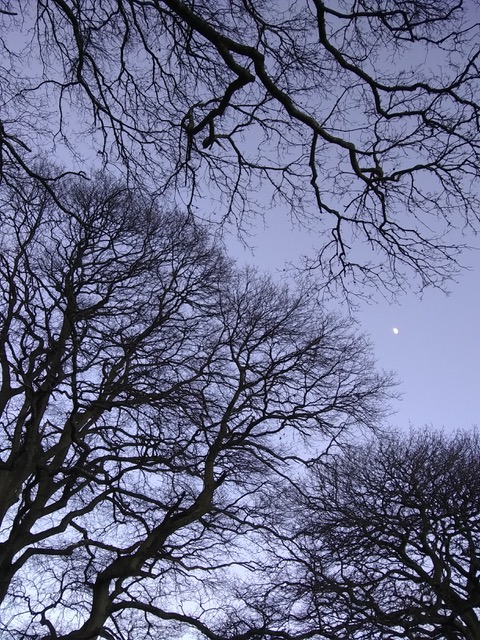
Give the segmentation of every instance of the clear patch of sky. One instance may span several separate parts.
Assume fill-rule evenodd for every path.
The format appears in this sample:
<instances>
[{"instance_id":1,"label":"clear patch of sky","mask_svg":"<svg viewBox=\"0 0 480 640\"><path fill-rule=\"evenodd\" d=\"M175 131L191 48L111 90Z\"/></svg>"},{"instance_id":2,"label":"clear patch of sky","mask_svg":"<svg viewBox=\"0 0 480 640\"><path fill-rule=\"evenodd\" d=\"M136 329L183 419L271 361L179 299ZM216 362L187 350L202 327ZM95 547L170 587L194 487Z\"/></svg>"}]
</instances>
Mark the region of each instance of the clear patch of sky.
<instances>
[{"instance_id":1,"label":"clear patch of sky","mask_svg":"<svg viewBox=\"0 0 480 640\"><path fill-rule=\"evenodd\" d=\"M449 296L438 290L426 290L422 297L408 292L393 303L378 296L370 303L361 303L355 317L358 321L358 328L369 335L378 365L382 369L395 371L400 382L399 390L403 397L393 403L394 414L390 419L390 424L407 429L411 425L419 427L426 424L449 430L480 425L480 251L466 253L464 262L471 266L471 270L462 272L456 282L451 283ZM243 247L231 236L227 248L240 264L254 264L278 278L285 277L285 261L296 261L299 255L310 251L315 242L313 235L294 227L283 217L273 214L267 218L265 226L257 229L252 238L253 251ZM396 336L392 330L395 326L399 331Z\"/></svg>"}]
</instances>

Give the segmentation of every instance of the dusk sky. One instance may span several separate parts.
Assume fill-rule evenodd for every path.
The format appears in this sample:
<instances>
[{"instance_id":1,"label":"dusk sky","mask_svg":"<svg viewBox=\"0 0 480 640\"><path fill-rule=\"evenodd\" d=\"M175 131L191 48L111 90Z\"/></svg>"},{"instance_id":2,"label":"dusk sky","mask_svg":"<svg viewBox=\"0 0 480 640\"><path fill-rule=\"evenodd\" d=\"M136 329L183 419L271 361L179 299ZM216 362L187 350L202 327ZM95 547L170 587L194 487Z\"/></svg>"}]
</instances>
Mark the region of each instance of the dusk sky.
<instances>
[{"instance_id":1,"label":"dusk sky","mask_svg":"<svg viewBox=\"0 0 480 640\"><path fill-rule=\"evenodd\" d=\"M480 341L478 337L480 326L480 296L478 284L480 279L480 250L478 255L468 254L464 261L472 266L472 271L460 274L457 281L450 284L450 296L435 290L426 291L423 298L410 294L400 297L397 303L390 303L378 295L371 304L362 304L358 316L358 328L370 336L379 367L397 372L400 382L399 390L403 395L403 400L394 404L395 413L390 420L399 426L431 424L436 427L463 428L479 423L478 410L480 391ZM251 240L256 249L252 255L233 242L229 243L230 249L239 261L256 264L262 269L282 275L285 261L297 261L300 254L309 252L314 244L321 245L313 234L292 231L285 212L273 209L268 216L268 228L254 233ZM400 61L404 65L417 65L417 59L407 55ZM103 157L92 151L92 164L99 163ZM393 334L393 327L399 327L398 335ZM338 310L344 314L348 311L340 306ZM57 160L64 160L60 153Z\"/></svg>"},{"instance_id":2,"label":"dusk sky","mask_svg":"<svg viewBox=\"0 0 480 640\"><path fill-rule=\"evenodd\" d=\"M404 429L426 425L449 430L468 428L479 424L480 372L480 251L471 251L463 255L463 263L470 266L470 270L461 272L456 281L449 284L449 294L436 290L426 290L422 297L412 293L403 295L394 303L386 301L379 293L371 303L362 303L356 317L359 331L366 333L370 338L379 367L397 374L402 399L391 404L394 412L389 423ZM252 240L253 252L241 248L234 242L230 243L230 250L240 263L252 263L276 277L283 277L285 260L295 261L302 252L308 252L315 241L313 235L292 229L285 217L272 211L267 220L267 228L257 231ZM339 313L347 313L347 309L339 305ZM396 336L393 331L394 326L399 330Z\"/></svg>"}]
</instances>

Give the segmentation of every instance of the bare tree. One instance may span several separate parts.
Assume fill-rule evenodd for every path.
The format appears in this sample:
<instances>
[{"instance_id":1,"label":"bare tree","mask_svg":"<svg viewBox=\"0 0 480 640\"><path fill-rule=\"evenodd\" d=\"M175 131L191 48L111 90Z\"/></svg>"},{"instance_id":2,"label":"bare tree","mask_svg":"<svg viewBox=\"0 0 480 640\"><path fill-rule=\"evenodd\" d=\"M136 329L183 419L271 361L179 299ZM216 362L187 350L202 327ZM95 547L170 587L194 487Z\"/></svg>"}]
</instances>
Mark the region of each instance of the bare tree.
<instances>
[{"instance_id":1,"label":"bare tree","mask_svg":"<svg viewBox=\"0 0 480 640\"><path fill-rule=\"evenodd\" d=\"M286 536L280 550L276 550L276 585L264 588L265 608L281 612L299 637L352 638L477 640L480 636L480 444L478 432L459 432L450 436L424 429L408 435L397 433L357 446L349 446L314 467L311 478L295 495L295 501L287 508L292 516L289 523L290 541Z\"/></svg>"},{"instance_id":2,"label":"bare tree","mask_svg":"<svg viewBox=\"0 0 480 640\"><path fill-rule=\"evenodd\" d=\"M317 233L317 254L304 266L321 272L323 284L351 286L373 283L394 292L416 274L419 286L441 285L456 268L462 237L448 233L455 228L478 229L479 125L479 30L473 2L458 0L354 0L271 2L263 0L45 0L19 4L5 0L0 15L2 34L2 86L1 166L3 179L11 181L19 169L38 176L32 158L44 151L88 156L92 151L106 167L126 173L183 202L198 214L209 215L203 208L204 197L215 199L214 218L248 227L248 215L255 214L258 189L264 190L258 206L288 206L294 218Z\"/></svg>"},{"instance_id":3,"label":"bare tree","mask_svg":"<svg viewBox=\"0 0 480 640\"><path fill-rule=\"evenodd\" d=\"M181 626L190 625L213 639L222 613L212 608L226 596L226 576L242 567L255 568L255 531L265 527L265 515L258 506L267 489L321 453L328 442L356 428L373 428L382 414L390 379L374 372L364 339L352 336L347 323L322 313L306 290L291 294L250 270L238 272L202 228L178 212L160 211L149 198L99 175L89 182L65 177L57 188L63 208L35 181L1 189L0 312L0 512L1 516L0 571L1 631L15 637L72 640L150 638L181 636Z\"/></svg>"}]
</instances>

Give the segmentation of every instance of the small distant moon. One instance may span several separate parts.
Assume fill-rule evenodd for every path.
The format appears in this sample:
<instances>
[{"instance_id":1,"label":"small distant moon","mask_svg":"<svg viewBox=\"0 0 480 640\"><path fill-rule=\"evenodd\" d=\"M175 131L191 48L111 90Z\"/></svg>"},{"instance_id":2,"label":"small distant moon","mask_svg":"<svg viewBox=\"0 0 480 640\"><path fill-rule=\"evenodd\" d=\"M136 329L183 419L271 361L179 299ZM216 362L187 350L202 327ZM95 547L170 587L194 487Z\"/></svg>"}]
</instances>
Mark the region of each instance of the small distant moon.
<instances>
[{"instance_id":1,"label":"small distant moon","mask_svg":"<svg viewBox=\"0 0 480 640\"><path fill-rule=\"evenodd\" d=\"M399 334L399 329L396 327L395 326L392 330L395 335Z\"/></svg>"}]
</instances>

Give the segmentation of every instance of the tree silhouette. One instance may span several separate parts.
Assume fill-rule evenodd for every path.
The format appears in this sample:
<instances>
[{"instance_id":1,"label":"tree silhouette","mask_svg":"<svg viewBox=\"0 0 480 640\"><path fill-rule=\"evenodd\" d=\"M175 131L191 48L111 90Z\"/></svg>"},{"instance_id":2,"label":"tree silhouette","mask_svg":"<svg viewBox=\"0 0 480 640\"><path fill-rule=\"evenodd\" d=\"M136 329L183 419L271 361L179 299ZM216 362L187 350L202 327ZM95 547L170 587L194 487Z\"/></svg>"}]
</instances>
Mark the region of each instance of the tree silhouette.
<instances>
[{"instance_id":1,"label":"tree silhouette","mask_svg":"<svg viewBox=\"0 0 480 640\"><path fill-rule=\"evenodd\" d=\"M265 610L283 620L284 629L289 622L299 637L405 639L436 639L475 640L479 635L480 588L480 444L477 431L448 435L423 429L409 434L393 433L359 445L350 445L313 467L310 480L290 494L290 501L283 501L283 511L277 510L277 526L282 513L287 512L289 519L283 518L288 527L283 545L278 545L274 553L275 581L262 589L256 584L256 591L263 593Z\"/></svg>"},{"instance_id":2,"label":"tree silhouette","mask_svg":"<svg viewBox=\"0 0 480 640\"><path fill-rule=\"evenodd\" d=\"M0 571L1 631L14 637L60 639L160 637L166 624L168 637L181 637L181 627L189 624L212 639L222 613L211 608L225 596L228 575L263 562L254 556L256 530L266 527L258 502L267 489L321 453L326 443L358 427L376 427L391 380L374 372L364 339L352 336L347 323L322 313L306 289L291 293L251 270L237 271L206 231L181 213L160 210L149 197L99 175L89 182L66 177L56 186L63 208L35 180L23 182L23 190L1 188L0 313L0 510L1 520Z\"/></svg>"},{"instance_id":3,"label":"tree silhouette","mask_svg":"<svg viewBox=\"0 0 480 640\"><path fill-rule=\"evenodd\" d=\"M273 3L256 0L98 0L94 1L40 0L36 3L4 2L0 17L3 33L11 33L0 42L3 60L2 79L1 171L3 180L14 182L19 171L39 177L49 187L53 176L40 173L33 160L41 152L71 154L81 164L93 154L105 167L146 184L168 197L178 198L194 212L246 228L259 207L288 207L295 220L316 233L317 253L304 266L320 273L323 286L359 287L373 284L393 293L417 276L418 286L441 285L455 270L463 239L451 229L478 229L479 124L479 31L473 3L447 0L324 2L320 0ZM204 209L205 197L216 202L213 212ZM263 193L256 209L258 189Z\"/></svg>"}]
</instances>

